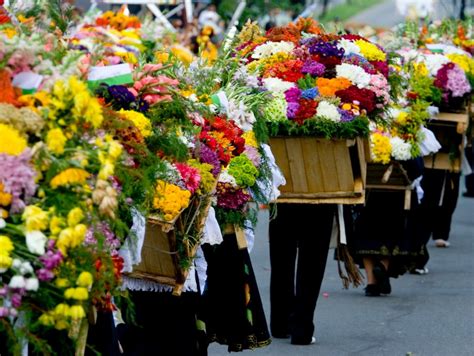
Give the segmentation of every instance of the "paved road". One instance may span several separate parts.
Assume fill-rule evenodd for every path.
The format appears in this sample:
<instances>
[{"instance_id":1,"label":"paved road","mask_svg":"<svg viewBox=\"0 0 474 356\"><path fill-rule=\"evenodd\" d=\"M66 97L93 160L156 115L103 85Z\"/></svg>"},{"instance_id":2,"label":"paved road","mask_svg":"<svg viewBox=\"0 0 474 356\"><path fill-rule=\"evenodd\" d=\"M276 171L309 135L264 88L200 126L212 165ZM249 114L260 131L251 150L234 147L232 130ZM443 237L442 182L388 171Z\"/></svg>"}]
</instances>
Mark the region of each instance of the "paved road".
<instances>
[{"instance_id":1,"label":"paved road","mask_svg":"<svg viewBox=\"0 0 474 356\"><path fill-rule=\"evenodd\" d=\"M390 28L404 21L404 17L399 14L396 7L396 0L386 0L381 3L365 10L347 20L347 22L365 24L376 27L385 27ZM450 5L448 0L438 1L436 3L436 10L434 15L434 19L440 19L451 15L452 5Z\"/></svg>"},{"instance_id":2,"label":"paved road","mask_svg":"<svg viewBox=\"0 0 474 356\"><path fill-rule=\"evenodd\" d=\"M457 210L455 214L451 238L452 246L448 249L438 249L430 245L431 259L428 266L430 274L423 276L406 275L392 281L393 292L391 296L376 298L364 297L362 288L343 290L337 273L336 263L329 257L321 293L328 293L328 297L319 299L316 316L316 332L317 344L309 346L291 346L288 340L276 340L267 348L246 353L250 355L279 355L364 356L463 356L474 355L474 199L460 198ZM255 246L251 255L268 319L269 306L269 280L270 272L266 226L264 222L259 228ZM228 355L226 347L214 344L210 348L209 356Z\"/></svg>"}]
</instances>

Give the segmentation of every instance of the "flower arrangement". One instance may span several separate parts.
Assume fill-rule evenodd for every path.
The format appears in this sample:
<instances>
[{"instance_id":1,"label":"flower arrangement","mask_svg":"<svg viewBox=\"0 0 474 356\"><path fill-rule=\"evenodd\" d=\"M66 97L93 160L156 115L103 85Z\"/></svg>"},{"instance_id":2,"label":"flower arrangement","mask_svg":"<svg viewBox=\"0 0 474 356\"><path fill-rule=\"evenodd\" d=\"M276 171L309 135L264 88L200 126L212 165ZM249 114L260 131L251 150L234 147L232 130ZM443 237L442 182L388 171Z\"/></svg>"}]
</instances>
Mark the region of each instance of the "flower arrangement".
<instances>
[{"instance_id":1,"label":"flower arrangement","mask_svg":"<svg viewBox=\"0 0 474 356\"><path fill-rule=\"evenodd\" d=\"M353 137L367 134L368 120L376 120L380 118L384 107L390 99L390 87L387 79L388 73L388 57L382 48L359 36L353 35L343 35L339 36L326 34L311 20L301 20L296 24L291 24L284 28L273 29L264 36L260 35L253 41L240 44L236 49L244 56L248 70L259 77L264 88L274 95L274 101L265 112L272 135L313 135L325 137ZM304 36L298 29L305 21L313 31Z\"/></svg>"}]
</instances>

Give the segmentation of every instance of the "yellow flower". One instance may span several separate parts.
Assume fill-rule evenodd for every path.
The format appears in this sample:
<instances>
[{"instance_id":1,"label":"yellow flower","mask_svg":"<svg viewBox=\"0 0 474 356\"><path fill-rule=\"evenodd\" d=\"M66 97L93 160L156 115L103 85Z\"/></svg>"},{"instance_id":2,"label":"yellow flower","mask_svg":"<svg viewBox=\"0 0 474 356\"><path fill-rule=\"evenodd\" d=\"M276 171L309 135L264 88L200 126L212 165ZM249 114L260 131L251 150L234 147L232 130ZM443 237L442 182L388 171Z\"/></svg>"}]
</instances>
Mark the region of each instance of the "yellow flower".
<instances>
[{"instance_id":1,"label":"yellow flower","mask_svg":"<svg viewBox=\"0 0 474 356\"><path fill-rule=\"evenodd\" d=\"M446 57L463 69L464 72L473 74L474 76L474 59L466 55L452 53L454 54L450 54L446 55Z\"/></svg>"},{"instance_id":2,"label":"yellow flower","mask_svg":"<svg viewBox=\"0 0 474 356\"><path fill-rule=\"evenodd\" d=\"M59 236L57 242L57 246L60 251L65 255L67 254L67 249L72 246L72 245L74 238L74 232L72 228L67 228L62 230L59 234Z\"/></svg>"},{"instance_id":3,"label":"yellow flower","mask_svg":"<svg viewBox=\"0 0 474 356\"><path fill-rule=\"evenodd\" d=\"M117 159L122 153L123 149L121 144L116 141L112 140L111 142L110 140L108 152L109 156L113 159Z\"/></svg>"},{"instance_id":4,"label":"yellow flower","mask_svg":"<svg viewBox=\"0 0 474 356\"><path fill-rule=\"evenodd\" d=\"M44 313L39 317L38 321L43 325L47 326L51 326L55 324L55 320L54 316L50 313Z\"/></svg>"},{"instance_id":5,"label":"yellow flower","mask_svg":"<svg viewBox=\"0 0 474 356\"><path fill-rule=\"evenodd\" d=\"M417 74L424 77L429 76L429 72L425 64L426 63L420 62L422 63L413 63L413 67L415 72L415 74Z\"/></svg>"},{"instance_id":6,"label":"yellow flower","mask_svg":"<svg viewBox=\"0 0 474 356\"><path fill-rule=\"evenodd\" d=\"M72 318L70 319L77 320L81 319L85 317L85 312L82 306L78 305L74 305L76 306L71 306L67 315Z\"/></svg>"},{"instance_id":7,"label":"yellow flower","mask_svg":"<svg viewBox=\"0 0 474 356\"><path fill-rule=\"evenodd\" d=\"M128 120L132 122L138 130L139 130L143 137L149 137L152 133L152 126L150 120L141 113L135 111L129 110L124 110L122 109L118 112L121 114Z\"/></svg>"},{"instance_id":8,"label":"yellow flower","mask_svg":"<svg viewBox=\"0 0 474 356\"><path fill-rule=\"evenodd\" d=\"M60 303L55 307L54 312L55 315L61 317L66 317L69 311L69 305L68 305L64 303Z\"/></svg>"},{"instance_id":9,"label":"yellow flower","mask_svg":"<svg viewBox=\"0 0 474 356\"><path fill-rule=\"evenodd\" d=\"M361 52L361 53L367 60L372 61L385 61L386 59L386 54L375 45L375 44L360 39L355 41L355 43L359 48Z\"/></svg>"},{"instance_id":10,"label":"yellow flower","mask_svg":"<svg viewBox=\"0 0 474 356\"><path fill-rule=\"evenodd\" d=\"M181 45L176 45L175 43L170 49L171 53L177 58L184 64L188 66L191 64L194 59L194 54L187 48Z\"/></svg>"},{"instance_id":11,"label":"yellow flower","mask_svg":"<svg viewBox=\"0 0 474 356\"><path fill-rule=\"evenodd\" d=\"M55 235L59 234L62 229L62 228L64 225L64 219L61 218L56 216L53 216L50 221L49 228L50 232L54 235Z\"/></svg>"},{"instance_id":12,"label":"yellow flower","mask_svg":"<svg viewBox=\"0 0 474 356\"><path fill-rule=\"evenodd\" d=\"M72 246L72 247L76 247L80 245L84 240L87 230L87 226L83 224L79 224L74 227L73 235Z\"/></svg>"},{"instance_id":13,"label":"yellow flower","mask_svg":"<svg viewBox=\"0 0 474 356\"><path fill-rule=\"evenodd\" d=\"M53 129L51 129L48 133L46 139L46 143L49 150L56 154L60 154L64 153L64 147L67 140L61 129L57 128Z\"/></svg>"},{"instance_id":14,"label":"yellow flower","mask_svg":"<svg viewBox=\"0 0 474 356\"><path fill-rule=\"evenodd\" d=\"M83 212L80 208L77 207L68 212L67 221L69 226L72 227L78 224L82 221L84 217L84 213Z\"/></svg>"},{"instance_id":15,"label":"yellow flower","mask_svg":"<svg viewBox=\"0 0 474 356\"><path fill-rule=\"evenodd\" d=\"M86 271L82 272L81 273L76 282L77 285L81 287L87 288L91 288L91 287L93 283L93 278L92 274Z\"/></svg>"},{"instance_id":16,"label":"yellow flower","mask_svg":"<svg viewBox=\"0 0 474 356\"><path fill-rule=\"evenodd\" d=\"M98 174L98 178L103 180L107 180L108 178L114 174L115 168L114 164L109 160L106 160L102 165Z\"/></svg>"},{"instance_id":17,"label":"yellow flower","mask_svg":"<svg viewBox=\"0 0 474 356\"><path fill-rule=\"evenodd\" d=\"M44 230L48 228L49 223L48 212L44 211L39 207L32 205L26 207L22 215L22 218L25 223L27 231L40 231Z\"/></svg>"},{"instance_id":18,"label":"yellow flower","mask_svg":"<svg viewBox=\"0 0 474 356\"><path fill-rule=\"evenodd\" d=\"M17 34L15 28L11 27L6 27L1 30L9 39L10 39L16 36Z\"/></svg>"},{"instance_id":19,"label":"yellow flower","mask_svg":"<svg viewBox=\"0 0 474 356\"><path fill-rule=\"evenodd\" d=\"M2 206L6 207L10 205L12 201L12 195L4 191L4 186L0 181L0 206Z\"/></svg>"},{"instance_id":20,"label":"yellow flower","mask_svg":"<svg viewBox=\"0 0 474 356\"><path fill-rule=\"evenodd\" d=\"M379 133L375 133L371 135L371 151L374 163L378 163L387 164L390 162L391 153L392 149L389 137L383 135Z\"/></svg>"},{"instance_id":21,"label":"yellow flower","mask_svg":"<svg viewBox=\"0 0 474 356\"><path fill-rule=\"evenodd\" d=\"M67 329L69 325L68 324L66 321L66 320L61 319L57 321L56 320L55 329L59 330L63 330Z\"/></svg>"},{"instance_id":22,"label":"yellow flower","mask_svg":"<svg viewBox=\"0 0 474 356\"><path fill-rule=\"evenodd\" d=\"M87 300L89 296L89 294L86 288L82 287L78 287L76 288L68 288L64 293L65 298L68 299L83 300Z\"/></svg>"},{"instance_id":23,"label":"yellow flower","mask_svg":"<svg viewBox=\"0 0 474 356\"><path fill-rule=\"evenodd\" d=\"M2 273L6 271L7 269L11 267L13 259L12 261L12 258L10 256L6 255L2 252L0 252L0 273Z\"/></svg>"},{"instance_id":24,"label":"yellow flower","mask_svg":"<svg viewBox=\"0 0 474 356\"><path fill-rule=\"evenodd\" d=\"M156 52L155 53L155 59L157 63L167 63L169 60L169 53L158 51Z\"/></svg>"},{"instance_id":25,"label":"yellow flower","mask_svg":"<svg viewBox=\"0 0 474 356\"><path fill-rule=\"evenodd\" d=\"M65 288L69 286L70 284L68 280L64 278L59 278L55 280L55 285L59 288Z\"/></svg>"},{"instance_id":26,"label":"yellow flower","mask_svg":"<svg viewBox=\"0 0 474 356\"><path fill-rule=\"evenodd\" d=\"M24 151L27 146L27 140L20 136L19 131L9 126L0 123L0 154L2 153L15 156L20 154Z\"/></svg>"},{"instance_id":27,"label":"yellow flower","mask_svg":"<svg viewBox=\"0 0 474 356\"><path fill-rule=\"evenodd\" d=\"M255 135L253 131L248 131L244 133L242 137L245 139L245 144L256 148L258 147L258 144Z\"/></svg>"},{"instance_id":28,"label":"yellow flower","mask_svg":"<svg viewBox=\"0 0 474 356\"><path fill-rule=\"evenodd\" d=\"M53 189L55 189L60 186L64 186L72 184L84 184L90 175L87 171L77 168L68 168L54 177L51 181L50 184Z\"/></svg>"},{"instance_id":29,"label":"yellow flower","mask_svg":"<svg viewBox=\"0 0 474 356\"><path fill-rule=\"evenodd\" d=\"M164 212L164 220L170 221L174 219L184 209L189 205L189 201L192 194L187 190L182 189L178 186L171 184L165 182L161 180L158 180L155 190L155 195L153 203L153 207L158 210Z\"/></svg>"}]
</instances>

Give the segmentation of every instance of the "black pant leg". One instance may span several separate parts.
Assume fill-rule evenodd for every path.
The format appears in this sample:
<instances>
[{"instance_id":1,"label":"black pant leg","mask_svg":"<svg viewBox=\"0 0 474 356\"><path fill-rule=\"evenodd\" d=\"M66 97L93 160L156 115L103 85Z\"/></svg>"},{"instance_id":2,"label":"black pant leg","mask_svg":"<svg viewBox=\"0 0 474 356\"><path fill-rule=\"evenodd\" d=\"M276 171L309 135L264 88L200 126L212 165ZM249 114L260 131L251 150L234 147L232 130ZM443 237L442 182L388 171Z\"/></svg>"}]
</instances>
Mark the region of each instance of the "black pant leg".
<instances>
[{"instance_id":1,"label":"black pant leg","mask_svg":"<svg viewBox=\"0 0 474 356\"><path fill-rule=\"evenodd\" d=\"M474 173L469 174L471 175L466 175L465 178L466 194L469 196L474 197ZM472 169L474 170L474 144L470 143L472 144L470 146L466 147L465 151L467 160L468 160Z\"/></svg>"},{"instance_id":2,"label":"black pant leg","mask_svg":"<svg viewBox=\"0 0 474 356\"><path fill-rule=\"evenodd\" d=\"M442 205L438 207L437 212L437 217L435 227L433 231L433 240L439 239L448 240L451 228L452 218L454 212L456 208L459 194L460 178L460 173L451 173L447 172L445 177L444 194L442 202Z\"/></svg>"},{"instance_id":3,"label":"black pant leg","mask_svg":"<svg viewBox=\"0 0 474 356\"><path fill-rule=\"evenodd\" d=\"M304 215L299 218L305 232L298 236L298 254L295 307L295 311L292 317L292 339L304 342L311 339L314 332L314 325L313 321L316 306L325 270L329 247L335 210L334 205L308 205Z\"/></svg>"},{"instance_id":4,"label":"black pant leg","mask_svg":"<svg viewBox=\"0 0 474 356\"><path fill-rule=\"evenodd\" d=\"M270 296L271 307L270 322L270 327L272 335L277 336L275 337L289 335L289 322L290 316L293 311L295 282L294 280L297 249L296 231L292 231L295 224L291 222L292 216L292 207L287 204L278 204L277 216L274 220L270 221L269 234L270 260L271 265Z\"/></svg>"}]
</instances>

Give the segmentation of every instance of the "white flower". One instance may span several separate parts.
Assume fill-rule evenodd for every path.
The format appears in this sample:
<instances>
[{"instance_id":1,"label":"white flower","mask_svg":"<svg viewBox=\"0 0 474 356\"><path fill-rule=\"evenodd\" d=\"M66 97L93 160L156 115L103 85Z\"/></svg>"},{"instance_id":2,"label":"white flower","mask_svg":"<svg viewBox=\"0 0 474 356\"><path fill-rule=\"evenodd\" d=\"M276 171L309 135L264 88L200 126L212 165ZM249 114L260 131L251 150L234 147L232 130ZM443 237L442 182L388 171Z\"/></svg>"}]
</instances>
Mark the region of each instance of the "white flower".
<instances>
[{"instance_id":1,"label":"white flower","mask_svg":"<svg viewBox=\"0 0 474 356\"><path fill-rule=\"evenodd\" d=\"M223 170L219 176L219 182L224 183L228 183L233 187L237 187L237 184L235 178L231 175L229 174L227 170Z\"/></svg>"},{"instance_id":2,"label":"white flower","mask_svg":"<svg viewBox=\"0 0 474 356\"><path fill-rule=\"evenodd\" d=\"M20 269L22 264L22 261L20 259L14 258L12 262L12 267L15 269Z\"/></svg>"},{"instance_id":3,"label":"white flower","mask_svg":"<svg viewBox=\"0 0 474 356\"><path fill-rule=\"evenodd\" d=\"M329 103L325 101L323 101L318 104L316 115L319 117L323 117L335 122L339 122L341 119L340 113L338 112L337 107L333 104Z\"/></svg>"},{"instance_id":4,"label":"white flower","mask_svg":"<svg viewBox=\"0 0 474 356\"><path fill-rule=\"evenodd\" d=\"M289 89L294 87L295 85L294 83L290 82L284 81L278 78L264 78L263 80L264 86L266 89L272 92L276 92L283 93Z\"/></svg>"},{"instance_id":5,"label":"white flower","mask_svg":"<svg viewBox=\"0 0 474 356\"><path fill-rule=\"evenodd\" d=\"M0 218L0 229L2 229L6 227L6 223L4 219L2 218Z\"/></svg>"},{"instance_id":6,"label":"white flower","mask_svg":"<svg viewBox=\"0 0 474 356\"><path fill-rule=\"evenodd\" d=\"M228 101L228 117L233 120L234 120L236 125L244 131L248 131L252 129L253 124L256 120L256 119L252 111L251 112L241 100L238 104L232 99Z\"/></svg>"},{"instance_id":7,"label":"white flower","mask_svg":"<svg viewBox=\"0 0 474 356\"><path fill-rule=\"evenodd\" d=\"M351 81L355 85L359 88L365 88L369 85L371 77L370 74L366 73L362 67L350 64L345 63L336 66L337 77L343 77Z\"/></svg>"},{"instance_id":8,"label":"white flower","mask_svg":"<svg viewBox=\"0 0 474 356\"><path fill-rule=\"evenodd\" d=\"M232 44L232 43L237 31L237 27L234 25L229 31L224 42L223 46L223 50L225 51L229 50Z\"/></svg>"},{"instance_id":9,"label":"white flower","mask_svg":"<svg viewBox=\"0 0 474 356\"><path fill-rule=\"evenodd\" d=\"M13 289L22 289L26 287L26 281L24 277L19 275L16 275L12 277L9 283L9 287Z\"/></svg>"},{"instance_id":10,"label":"white flower","mask_svg":"<svg viewBox=\"0 0 474 356\"><path fill-rule=\"evenodd\" d=\"M21 265L19 269L20 273L23 275L30 273L33 273L33 268L30 262L26 261L26 262L21 263Z\"/></svg>"},{"instance_id":11,"label":"white flower","mask_svg":"<svg viewBox=\"0 0 474 356\"><path fill-rule=\"evenodd\" d=\"M25 288L26 290L31 291L37 291L39 287L39 282L37 278L33 277L26 279Z\"/></svg>"},{"instance_id":12,"label":"white flower","mask_svg":"<svg viewBox=\"0 0 474 356\"><path fill-rule=\"evenodd\" d=\"M425 58L421 58L416 62L422 63L420 62L424 62L431 76L436 77L436 76L438 72L444 64L451 62L448 58L443 55L439 54L431 54L424 57Z\"/></svg>"},{"instance_id":13,"label":"white flower","mask_svg":"<svg viewBox=\"0 0 474 356\"><path fill-rule=\"evenodd\" d=\"M26 242L28 250L32 253L39 255L43 255L45 252L45 245L47 240L46 236L42 233L43 232L37 231L26 232Z\"/></svg>"},{"instance_id":14,"label":"white flower","mask_svg":"<svg viewBox=\"0 0 474 356\"><path fill-rule=\"evenodd\" d=\"M399 137L393 137L390 139L390 143L392 147L392 156L395 160L404 161L408 160L412 158L411 151L411 144L405 141Z\"/></svg>"},{"instance_id":15,"label":"white flower","mask_svg":"<svg viewBox=\"0 0 474 356\"><path fill-rule=\"evenodd\" d=\"M355 54L360 55L360 48L353 42L349 40L343 38L341 39L340 39L337 45L338 50L339 49L343 48L344 50L344 55L347 56L351 54Z\"/></svg>"},{"instance_id":16,"label":"white flower","mask_svg":"<svg viewBox=\"0 0 474 356\"><path fill-rule=\"evenodd\" d=\"M280 53L290 53L294 50L295 46L292 42L280 41L282 42L272 42L270 41L256 47L251 57L255 59L260 59L267 58L275 54Z\"/></svg>"}]
</instances>

